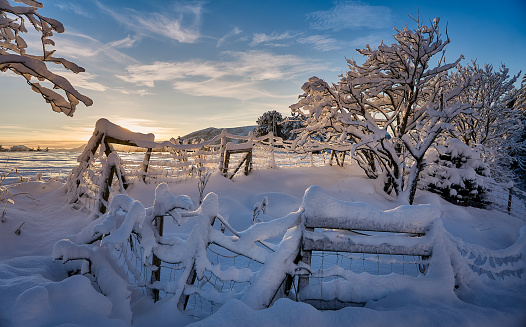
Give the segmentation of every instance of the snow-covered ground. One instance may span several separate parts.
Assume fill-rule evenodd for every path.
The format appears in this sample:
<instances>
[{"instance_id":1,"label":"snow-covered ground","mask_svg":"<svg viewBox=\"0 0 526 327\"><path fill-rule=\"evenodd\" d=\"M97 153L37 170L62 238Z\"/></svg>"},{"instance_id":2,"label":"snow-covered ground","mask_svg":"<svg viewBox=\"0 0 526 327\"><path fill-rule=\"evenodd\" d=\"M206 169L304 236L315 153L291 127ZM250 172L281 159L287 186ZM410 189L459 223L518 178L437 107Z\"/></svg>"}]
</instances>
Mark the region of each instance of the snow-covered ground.
<instances>
[{"instance_id":1,"label":"snow-covered ground","mask_svg":"<svg viewBox=\"0 0 526 327\"><path fill-rule=\"evenodd\" d=\"M52 260L52 248L58 240L70 238L91 222L89 215L65 204L65 185L57 181L24 183L10 191L15 203L7 205L4 223L0 223L0 326L127 326L124 321L112 318L112 302L97 291L88 278L77 275L68 278L67 265ZM178 310L176 299L168 298L155 303L149 297L135 295L131 298L132 326L183 326L191 324L198 326L444 326L526 326L526 273L521 279L514 277L488 284L484 293L464 295L462 300L454 296L443 296L434 293L439 286L418 293L402 289L376 301L370 301L363 307L350 307L335 311L318 311L308 304L280 298L271 308L255 311L240 300L230 300L209 317L197 321ZM205 191L217 193L219 200L219 212L237 230L244 230L251 225L254 204L268 196L267 219L282 217L299 209L305 190L312 185L320 185L327 194L337 199L369 203L382 210L396 208L397 204L380 195L378 185L364 176L357 167L312 167L308 168L282 168L253 171L249 176L240 176L231 181L217 174L213 175ZM449 204L434 194L418 191L415 203L432 204L442 212L443 225L448 232L468 243L480 245L491 250L503 249L515 244L524 221L497 211L460 207ZM153 204L155 185L137 185L128 194L146 207ZM186 194L198 204L199 196L196 180L170 185L170 190L173 195ZM23 222L20 235L14 233ZM376 285L366 285L373 289Z\"/></svg>"}]
</instances>

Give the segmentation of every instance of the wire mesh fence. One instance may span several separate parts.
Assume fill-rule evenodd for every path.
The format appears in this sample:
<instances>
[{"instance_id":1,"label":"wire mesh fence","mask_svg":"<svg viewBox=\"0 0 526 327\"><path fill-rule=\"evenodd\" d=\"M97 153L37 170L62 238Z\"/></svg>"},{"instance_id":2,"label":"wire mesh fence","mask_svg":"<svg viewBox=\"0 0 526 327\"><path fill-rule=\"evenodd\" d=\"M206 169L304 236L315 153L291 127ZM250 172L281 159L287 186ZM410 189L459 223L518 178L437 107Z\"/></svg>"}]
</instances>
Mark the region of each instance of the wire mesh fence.
<instances>
[{"instance_id":1,"label":"wire mesh fence","mask_svg":"<svg viewBox=\"0 0 526 327\"><path fill-rule=\"evenodd\" d=\"M425 270L427 263L421 256L381 254L355 253L322 251L312 251L311 267L314 276L319 275L322 271L326 271L336 266L341 267L347 271L350 271L356 274L365 273L378 276L383 275L395 274L415 277L422 274Z\"/></svg>"},{"instance_id":2,"label":"wire mesh fence","mask_svg":"<svg viewBox=\"0 0 526 327\"><path fill-rule=\"evenodd\" d=\"M526 192L523 191L511 185L492 182L488 182L490 190L488 196L491 203L490 207L500 211L505 212L526 221Z\"/></svg>"},{"instance_id":3,"label":"wire mesh fence","mask_svg":"<svg viewBox=\"0 0 526 327\"><path fill-rule=\"evenodd\" d=\"M234 278L229 279L221 278L213 272L209 270L205 270L202 278L197 278L190 292L185 310L188 315L196 317L203 317L211 315L222 305L227 301L232 298L241 299L246 290L251 284L250 278L241 278L241 280ZM207 249L207 257L211 264L224 272L229 271L231 276L243 274L243 270L248 269L251 273L244 272L244 274L253 276L261 269L262 264L242 255L234 253L228 250L214 244L210 244Z\"/></svg>"}]
</instances>

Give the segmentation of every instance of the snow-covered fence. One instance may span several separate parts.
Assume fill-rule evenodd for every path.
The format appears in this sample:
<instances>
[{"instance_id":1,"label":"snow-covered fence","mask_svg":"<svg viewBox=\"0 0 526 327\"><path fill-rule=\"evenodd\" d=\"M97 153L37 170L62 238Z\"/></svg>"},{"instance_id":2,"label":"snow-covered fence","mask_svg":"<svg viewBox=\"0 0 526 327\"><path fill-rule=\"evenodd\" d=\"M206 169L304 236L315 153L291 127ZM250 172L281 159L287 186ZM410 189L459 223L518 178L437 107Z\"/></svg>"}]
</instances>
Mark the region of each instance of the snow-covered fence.
<instances>
[{"instance_id":1,"label":"snow-covered fence","mask_svg":"<svg viewBox=\"0 0 526 327\"><path fill-rule=\"evenodd\" d=\"M291 143L271 134L257 138L251 133L246 136L231 135L225 131L210 140L189 144L175 140L154 143L155 135L149 134L135 133L114 124L105 119L100 119L96 124L94 132L83 152L77 159L78 163L74 168L68 178L68 198L69 202L99 213L104 213L109 202L114 194L124 193L128 186L137 182L153 183L176 182L199 178L203 173L218 172L231 179L245 164L244 173L248 174L251 170L280 166L309 166L325 164L324 152L314 158L312 151L318 151L323 148L319 143L309 148L293 148ZM114 149L114 144L130 147L143 151L132 154L120 153Z\"/></svg>"},{"instance_id":2,"label":"snow-covered fence","mask_svg":"<svg viewBox=\"0 0 526 327\"><path fill-rule=\"evenodd\" d=\"M202 316L232 298L239 298L255 308L267 307L280 296L276 295L287 275L293 273L288 265L297 257L301 241L301 230L298 226L301 220L301 212L292 213L271 223L259 223L242 232L235 231L218 213L218 200L215 194L209 193L197 210L189 211L193 205L187 196L172 196L164 182L156 188L154 206L146 208L126 195L116 195L110 203L108 212L95 220L74 238L56 243L53 256L64 261L79 260L87 261L79 271L85 274L95 274L94 281L99 282L99 266L95 267L94 257L105 257L112 264L106 265L113 269L112 275L126 276L125 281L136 289L142 289L156 299L172 296L181 310L187 309L191 314ZM170 220L174 222L173 227L193 225L190 233L182 237L180 233L167 233L167 224ZM283 241L276 245L267 240L284 234ZM214 226L216 220L220 221L226 232ZM101 286L101 292L113 296L110 290ZM224 267L228 258L235 260L230 267ZM168 222L163 221L166 217L171 218ZM103 284L110 283L104 278ZM201 305L196 305L192 297Z\"/></svg>"},{"instance_id":3,"label":"snow-covered fence","mask_svg":"<svg viewBox=\"0 0 526 327\"><path fill-rule=\"evenodd\" d=\"M318 187L312 187L306 192L303 202L303 222L306 229L303 233L302 260L310 269L310 273L298 276L298 299L322 309L334 309L378 299L398 290L409 289L417 293L431 289L433 293L456 292L458 297L470 288L484 288L484 282L513 279L523 282L526 265L524 259L526 240L526 227L522 229L519 239L509 248L497 251L466 243L454 237L443 228L440 217L442 213L432 205L402 206L383 212L367 204L339 201L328 196Z\"/></svg>"},{"instance_id":4,"label":"snow-covered fence","mask_svg":"<svg viewBox=\"0 0 526 327\"><path fill-rule=\"evenodd\" d=\"M156 183L169 182L178 182L189 179L197 179L205 173L220 172L226 177L232 178L245 164L244 171L246 175L253 169L280 167L316 166L335 163L340 166L344 165L346 153L352 148L352 144L346 144L312 141L299 146L292 141L286 141L271 134L256 138L251 132L246 136L231 135L225 131L210 140L192 144L185 144L173 139L165 142L154 142L155 135L132 132L101 118L97 123L93 134L84 151L77 159L78 164L69 175L67 185L69 202L98 213L104 213L109 202L114 194L124 193L128 186L137 182ZM526 212L524 201L526 195L522 194L523 198L517 197L520 191L505 190L501 185L493 185L490 197L497 208L524 219ZM115 150L112 143L142 149L143 153L125 154Z\"/></svg>"},{"instance_id":5,"label":"snow-covered fence","mask_svg":"<svg viewBox=\"0 0 526 327\"><path fill-rule=\"evenodd\" d=\"M97 123L93 134L86 146L83 152L77 159L78 164L72 170L67 180L67 187L68 201L82 207L87 208L92 211L95 210L100 213L104 213L109 201L114 193L120 193L126 189L132 181L126 176L126 172L118 155L112 149L110 144L115 143L131 146L140 147L144 147L149 150L146 155L140 168L144 175L148 168L148 156L152 149L148 146L154 141L154 135L131 132L104 119L100 119ZM119 178L116 180L112 179L115 174Z\"/></svg>"},{"instance_id":6,"label":"snow-covered fence","mask_svg":"<svg viewBox=\"0 0 526 327\"><path fill-rule=\"evenodd\" d=\"M401 206L393 210L381 211L368 204L339 201L328 196L318 187L311 187L305 194L303 205L304 209L303 213L305 230L303 234L302 261L312 269L310 273L299 277L298 284L298 298L302 301L307 302L320 309L338 309L345 306L358 305L372 299L377 299L394 290L397 285L404 288L413 283L411 275L416 276L427 272L431 263L436 234L436 229L431 230L434 221L440 218L441 212L431 205L409 206ZM385 285L393 283L388 288L380 287L371 288L370 285ZM407 266L415 268L410 272Z\"/></svg>"},{"instance_id":7,"label":"snow-covered fence","mask_svg":"<svg viewBox=\"0 0 526 327\"><path fill-rule=\"evenodd\" d=\"M129 307L130 292L142 291L155 299L166 298L189 315L201 316L210 314L229 299L238 298L254 309L266 308L282 296L310 303L321 309L333 309L379 299L393 292L405 290L419 294L438 296L462 296L474 290L483 292L490 283L523 281L525 268L526 227L522 228L519 239L510 247L500 250L491 250L459 240L447 232L442 225L439 211L431 205L405 206L383 211L366 204L340 201L330 197L315 185L306 190L300 209L282 218L254 224L244 231L237 231L220 215L217 195L210 192L195 211L189 196L172 196L166 183L156 187L154 205L148 208L126 195L115 195L109 205L107 213L99 217L74 237L56 244L53 253L55 259L82 262L77 268L79 273L90 276L102 293L115 303L116 316L132 319ZM324 253L338 253L334 262ZM377 264L377 271L366 269L366 265ZM415 267L413 272L408 271L407 266ZM271 241L281 236L280 243ZM363 271L356 269L361 263ZM316 261L316 252L321 254Z\"/></svg>"}]
</instances>

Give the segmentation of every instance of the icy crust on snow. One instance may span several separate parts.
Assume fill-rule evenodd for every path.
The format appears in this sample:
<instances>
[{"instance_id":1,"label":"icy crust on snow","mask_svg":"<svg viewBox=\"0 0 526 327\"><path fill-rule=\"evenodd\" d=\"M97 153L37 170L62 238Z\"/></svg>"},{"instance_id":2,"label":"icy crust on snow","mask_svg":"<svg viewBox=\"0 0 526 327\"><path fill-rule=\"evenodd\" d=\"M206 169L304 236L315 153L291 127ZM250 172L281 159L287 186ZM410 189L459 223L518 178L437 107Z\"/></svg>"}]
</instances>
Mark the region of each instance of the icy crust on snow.
<instances>
[{"instance_id":1,"label":"icy crust on snow","mask_svg":"<svg viewBox=\"0 0 526 327\"><path fill-rule=\"evenodd\" d=\"M441 217L441 213L439 209L434 206L429 204L423 205L403 205L391 210L382 211L369 204L358 202L347 202L335 199L325 194L320 187L315 185L308 188L305 193L302 206L304 210L305 224L306 227L314 227L342 229L349 229L376 231L413 233L423 234L431 223L436 219Z\"/></svg>"},{"instance_id":2,"label":"icy crust on snow","mask_svg":"<svg viewBox=\"0 0 526 327\"><path fill-rule=\"evenodd\" d=\"M18 296L15 302L11 313L12 317L12 326L36 327L45 326L89 326L93 327L104 326L128 326L128 322L115 318L111 318L113 303L106 297L95 290L91 284L91 281L86 277L77 275L55 283L51 283L31 288L25 291Z\"/></svg>"}]
</instances>

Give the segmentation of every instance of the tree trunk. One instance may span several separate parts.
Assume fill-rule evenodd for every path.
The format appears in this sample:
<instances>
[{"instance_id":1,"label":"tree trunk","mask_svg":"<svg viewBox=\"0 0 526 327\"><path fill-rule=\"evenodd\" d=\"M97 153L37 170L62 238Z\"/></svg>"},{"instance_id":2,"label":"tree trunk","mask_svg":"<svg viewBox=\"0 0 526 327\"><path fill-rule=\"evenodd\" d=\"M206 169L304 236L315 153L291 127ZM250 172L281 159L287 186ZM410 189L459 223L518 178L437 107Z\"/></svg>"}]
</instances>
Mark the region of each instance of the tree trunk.
<instances>
[{"instance_id":1,"label":"tree trunk","mask_svg":"<svg viewBox=\"0 0 526 327\"><path fill-rule=\"evenodd\" d=\"M425 162L422 158L418 158L416 162L413 166L408 180L409 194L408 200L410 205L412 205L413 204L417 188L419 177L420 172L422 171L425 166Z\"/></svg>"}]
</instances>

